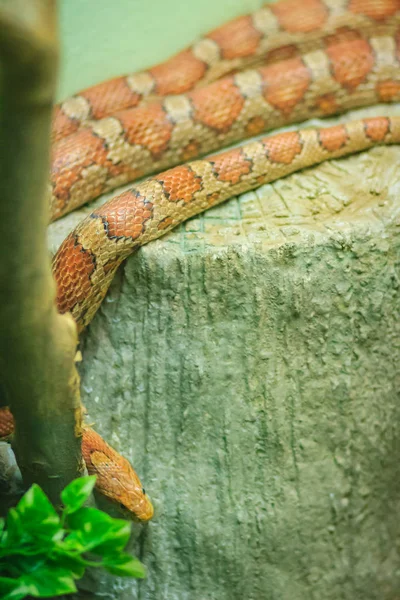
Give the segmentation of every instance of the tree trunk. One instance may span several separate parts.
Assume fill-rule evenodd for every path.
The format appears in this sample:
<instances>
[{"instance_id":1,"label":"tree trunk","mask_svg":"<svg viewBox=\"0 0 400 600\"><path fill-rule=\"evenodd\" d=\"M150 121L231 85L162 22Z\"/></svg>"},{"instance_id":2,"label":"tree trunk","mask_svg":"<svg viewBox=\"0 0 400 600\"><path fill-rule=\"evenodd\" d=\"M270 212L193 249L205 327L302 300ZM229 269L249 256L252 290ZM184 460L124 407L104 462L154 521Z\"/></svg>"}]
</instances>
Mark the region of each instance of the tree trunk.
<instances>
[{"instance_id":1,"label":"tree trunk","mask_svg":"<svg viewBox=\"0 0 400 600\"><path fill-rule=\"evenodd\" d=\"M2 152L0 164L1 197L0 244L0 320L1 324L0 347L0 377L3 395L2 402L10 405L16 422L14 446L25 484L38 482L56 504L59 500L59 491L79 473L81 468L79 431L80 421L80 407L77 376L74 364L77 340L76 327L71 317L58 315L55 305L55 285L52 278L46 239L46 228L48 221L48 180L51 112L56 83L58 49L56 31L55 0L15 0L0 6L0 50L1 70L0 145Z\"/></svg>"}]
</instances>

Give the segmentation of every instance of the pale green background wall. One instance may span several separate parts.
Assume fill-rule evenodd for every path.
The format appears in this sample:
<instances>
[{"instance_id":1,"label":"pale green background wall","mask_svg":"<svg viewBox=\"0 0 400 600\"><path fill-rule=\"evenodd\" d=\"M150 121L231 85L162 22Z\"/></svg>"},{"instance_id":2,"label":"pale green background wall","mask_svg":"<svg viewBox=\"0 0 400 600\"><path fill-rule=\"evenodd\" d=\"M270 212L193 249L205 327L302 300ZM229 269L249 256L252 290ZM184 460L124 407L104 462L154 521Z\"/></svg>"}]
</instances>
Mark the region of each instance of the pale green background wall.
<instances>
[{"instance_id":1,"label":"pale green background wall","mask_svg":"<svg viewBox=\"0 0 400 600\"><path fill-rule=\"evenodd\" d=\"M62 55L59 94L59 99L104 79L147 67L159 62L190 43L199 35L238 15L253 11L263 4L262 0L146 0L59 0L62 49Z\"/></svg>"}]
</instances>

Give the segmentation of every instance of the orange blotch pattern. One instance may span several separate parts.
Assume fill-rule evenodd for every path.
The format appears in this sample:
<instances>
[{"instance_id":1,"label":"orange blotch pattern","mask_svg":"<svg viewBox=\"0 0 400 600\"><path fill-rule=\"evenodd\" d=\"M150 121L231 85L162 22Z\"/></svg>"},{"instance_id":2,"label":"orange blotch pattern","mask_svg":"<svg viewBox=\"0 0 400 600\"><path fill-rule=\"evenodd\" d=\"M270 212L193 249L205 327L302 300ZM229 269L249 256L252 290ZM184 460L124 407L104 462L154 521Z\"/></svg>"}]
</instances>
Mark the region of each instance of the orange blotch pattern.
<instances>
[{"instance_id":1,"label":"orange blotch pattern","mask_svg":"<svg viewBox=\"0 0 400 600\"><path fill-rule=\"evenodd\" d=\"M200 153L200 145L198 141L196 140L191 140L186 146L182 148L182 150L181 157L183 161L187 161L193 158L198 156Z\"/></svg>"},{"instance_id":2,"label":"orange blotch pattern","mask_svg":"<svg viewBox=\"0 0 400 600\"><path fill-rule=\"evenodd\" d=\"M213 167L213 169L220 181L227 182L234 184L238 183L243 175L247 175L251 172L252 164L251 160L244 156L240 148L237 148L224 153L210 157L209 160Z\"/></svg>"},{"instance_id":3,"label":"orange blotch pattern","mask_svg":"<svg viewBox=\"0 0 400 600\"><path fill-rule=\"evenodd\" d=\"M148 71L154 79L155 84L154 93L161 95L180 94L192 89L198 81L202 79L205 74L207 67L204 62L194 56L190 50L186 50L181 52L167 61L152 68Z\"/></svg>"},{"instance_id":4,"label":"orange blotch pattern","mask_svg":"<svg viewBox=\"0 0 400 600\"><path fill-rule=\"evenodd\" d=\"M321 129L318 134L320 145L326 150L331 152L336 151L340 149L345 145L348 140L348 136L346 128L342 125L338 125L325 129Z\"/></svg>"},{"instance_id":5,"label":"orange blotch pattern","mask_svg":"<svg viewBox=\"0 0 400 600\"><path fill-rule=\"evenodd\" d=\"M324 3L319 0L283 0L271 5L271 10L277 18L282 29L290 33L305 32L309 32L317 30L323 26L329 15L328 11Z\"/></svg>"},{"instance_id":6,"label":"orange blotch pattern","mask_svg":"<svg viewBox=\"0 0 400 600\"><path fill-rule=\"evenodd\" d=\"M82 91L79 95L84 97L89 102L91 109L91 117L95 119L103 118L111 113L129 108L134 107L140 102L141 96L130 89L127 83L126 77L119 77L101 83Z\"/></svg>"},{"instance_id":7,"label":"orange blotch pattern","mask_svg":"<svg viewBox=\"0 0 400 600\"><path fill-rule=\"evenodd\" d=\"M400 82L392 80L387 80L376 83L376 89L379 100L383 102L394 102L400 100Z\"/></svg>"},{"instance_id":8,"label":"orange blotch pattern","mask_svg":"<svg viewBox=\"0 0 400 600\"><path fill-rule=\"evenodd\" d=\"M12 434L14 430L14 420L12 414L8 408L0 408L0 439L8 436Z\"/></svg>"},{"instance_id":9,"label":"orange blotch pattern","mask_svg":"<svg viewBox=\"0 0 400 600\"><path fill-rule=\"evenodd\" d=\"M194 120L202 123L207 126L220 132L227 132L239 116L244 105L244 99L240 91L235 85L233 77L225 77L225 78L210 85L206 88L202 88L193 92L189 95L192 101Z\"/></svg>"},{"instance_id":10,"label":"orange blotch pattern","mask_svg":"<svg viewBox=\"0 0 400 600\"><path fill-rule=\"evenodd\" d=\"M115 117L120 121L124 130L126 140L132 145L137 144L149 150L154 157L157 157L165 151L168 146L173 128L173 125L169 119L160 102L153 102L145 106L116 113Z\"/></svg>"},{"instance_id":11,"label":"orange blotch pattern","mask_svg":"<svg viewBox=\"0 0 400 600\"><path fill-rule=\"evenodd\" d=\"M231 60L237 58L251 56L256 52L262 34L254 27L252 20L250 16L242 16L227 23L209 33L207 37L217 43L220 50L220 54L223 59Z\"/></svg>"},{"instance_id":12,"label":"orange blotch pattern","mask_svg":"<svg viewBox=\"0 0 400 600\"><path fill-rule=\"evenodd\" d=\"M188 166L182 165L166 171L159 176L154 178L157 181L162 184L164 192L171 202L180 202L188 203L193 200L194 194L202 188L202 181L201 177L195 174Z\"/></svg>"},{"instance_id":13,"label":"orange blotch pattern","mask_svg":"<svg viewBox=\"0 0 400 600\"><path fill-rule=\"evenodd\" d=\"M127 460L106 443L92 428L84 428L82 438L82 455L85 461L89 474L97 476L96 487L99 491L124 507L138 518L145 521L151 519L155 510L145 493L139 478Z\"/></svg>"},{"instance_id":14,"label":"orange blotch pattern","mask_svg":"<svg viewBox=\"0 0 400 600\"><path fill-rule=\"evenodd\" d=\"M394 40L395 38L396 55L397 61L399 61L400 63L400 29L396 32Z\"/></svg>"},{"instance_id":15,"label":"orange blotch pattern","mask_svg":"<svg viewBox=\"0 0 400 600\"><path fill-rule=\"evenodd\" d=\"M354 90L363 82L374 67L374 55L369 43L356 32L347 28L343 28L335 34L326 38L326 51L331 62L331 70L334 77L339 84L350 91Z\"/></svg>"},{"instance_id":16,"label":"orange blotch pattern","mask_svg":"<svg viewBox=\"0 0 400 600\"><path fill-rule=\"evenodd\" d=\"M316 98L315 104L323 115L329 115L333 114L339 110L339 109L335 95L332 93L327 93Z\"/></svg>"},{"instance_id":17,"label":"orange blotch pattern","mask_svg":"<svg viewBox=\"0 0 400 600\"><path fill-rule=\"evenodd\" d=\"M78 128L80 123L77 121L67 116L62 110L60 105L56 105L53 112L52 131L52 139L53 143L58 141L63 137L70 135L75 132Z\"/></svg>"},{"instance_id":18,"label":"orange blotch pattern","mask_svg":"<svg viewBox=\"0 0 400 600\"><path fill-rule=\"evenodd\" d=\"M386 136L390 131L390 122L388 118L380 117L375 118L371 118L364 121L364 127L366 135L372 140L376 142L383 141Z\"/></svg>"},{"instance_id":19,"label":"orange blotch pattern","mask_svg":"<svg viewBox=\"0 0 400 600\"><path fill-rule=\"evenodd\" d=\"M264 131L266 124L264 119L260 116L253 116L248 122L246 126L246 135L250 137L250 136L254 136L257 135L263 131Z\"/></svg>"},{"instance_id":20,"label":"orange blotch pattern","mask_svg":"<svg viewBox=\"0 0 400 600\"><path fill-rule=\"evenodd\" d=\"M64 313L69 311L78 303L83 301L89 294L92 288L90 277L95 268L96 260L91 251L85 249L74 235L70 234L64 241L55 256L53 264L53 273L57 286L57 295L56 299L57 307L60 313Z\"/></svg>"},{"instance_id":21,"label":"orange blotch pattern","mask_svg":"<svg viewBox=\"0 0 400 600\"><path fill-rule=\"evenodd\" d=\"M300 135L298 132L288 132L281 134L262 140L264 146L267 152L267 156L270 161L275 163L290 164L297 155L301 153L303 147Z\"/></svg>"},{"instance_id":22,"label":"orange blotch pattern","mask_svg":"<svg viewBox=\"0 0 400 600\"><path fill-rule=\"evenodd\" d=\"M174 222L173 218L169 216L161 220L158 225L158 230L162 231L168 228L173 226Z\"/></svg>"},{"instance_id":23,"label":"orange blotch pattern","mask_svg":"<svg viewBox=\"0 0 400 600\"><path fill-rule=\"evenodd\" d=\"M372 19L378 21L383 21L396 13L400 8L400 4L399 0L373 0L368 2L365 0L350 0L348 7L350 11L356 14L361 14L367 16Z\"/></svg>"},{"instance_id":24,"label":"orange blotch pattern","mask_svg":"<svg viewBox=\"0 0 400 600\"><path fill-rule=\"evenodd\" d=\"M93 212L93 217L99 217L102 219L108 238L120 238L125 237L133 240L140 236L144 231L146 222L152 217L153 211L153 205L140 195L134 193L134 190L129 190L111 199L98 209Z\"/></svg>"},{"instance_id":25,"label":"orange blotch pattern","mask_svg":"<svg viewBox=\"0 0 400 600\"><path fill-rule=\"evenodd\" d=\"M299 56L299 51L296 45L286 45L269 51L266 55L265 62L269 64L285 60Z\"/></svg>"},{"instance_id":26,"label":"orange blotch pattern","mask_svg":"<svg viewBox=\"0 0 400 600\"><path fill-rule=\"evenodd\" d=\"M284 61L284 63L277 63L258 69L263 79L263 95L266 101L286 116L289 116L293 109L303 98L311 83L311 76L309 71L300 57Z\"/></svg>"},{"instance_id":27,"label":"orange blotch pattern","mask_svg":"<svg viewBox=\"0 0 400 600\"><path fill-rule=\"evenodd\" d=\"M61 140L53 146L51 168L51 180L53 187L53 193L62 205L69 197L71 186L80 179L83 169L93 164L107 166L107 151L102 140L92 132L90 128L82 128L73 134ZM93 198L101 193L103 184L99 184L97 188L93 190Z\"/></svg>"}]
</instances>

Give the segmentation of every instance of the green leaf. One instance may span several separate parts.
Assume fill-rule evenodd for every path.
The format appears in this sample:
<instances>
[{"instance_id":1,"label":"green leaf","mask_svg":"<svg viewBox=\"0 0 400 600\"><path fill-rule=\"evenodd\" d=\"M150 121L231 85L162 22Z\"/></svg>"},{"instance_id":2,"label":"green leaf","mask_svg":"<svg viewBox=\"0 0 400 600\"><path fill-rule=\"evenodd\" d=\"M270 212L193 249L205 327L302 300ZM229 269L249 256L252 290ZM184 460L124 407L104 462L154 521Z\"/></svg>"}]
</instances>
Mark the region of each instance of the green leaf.
<instances>
[{"instance_id":1,"label":"green leaf","mask_svg":"<svg viewBox=\"0 0 400 600\"><path fill-rule=\"evenodd\" d=\"M86 476L74 480L62 491L61 496L65 509L66 514L71 514L81 508L89 497L94 487L96 480L96 476Z\"/></svg>"},{"instance_id":2,"label":"green leaf","mask_svg":"<svg viewBox=\"0 0 400 600\"><path fill-rule=\"evenodd\" d=\"M22 600L28 596L30 591L25 588L27 587L21 587L7 595L3 597L2 596L2 600Z\"/></svg>"},{"instance_id":3,"label":"green leaf","mask_svg":"<svg viewBox=\"0 0 400 600\"><path fill-rule=\"evenodd\" d=\"M128 576L138 578L144 578L146 574L145 568L139 560L125 553L119 554L113 557L111 556L104 559L101 564L108 571L113 575L122 576Z\"/></svg>"},{"instance_id":4,"label":"green leaf","mask_svg":"<svg viewBox=\"0 0 400 600\"><path fill-rule=\"evenodd\" d=\"M64 528L57 513L39 486L33 485L14 508L9 510L4 529L4 522L0 521L0 572L9 577L0 577L0 599L5 600L21 600L27 596L38 597L48 597L76 592L74 580L82 577L87 566L91 565L105 568L111 573L121 576L145 577L144 567L138 560L123 552L130 536L131 524L123 519L116 519L97 509L82 506L93 489L95 477L77 479L64 489L62 496L65 507L66 524ZM84 556L88 551L94 556Z\"/></svg>"},{"instance_id":5,"label":"green leaf","mask_svg":"<svg viewBox=\"0 0 400 600\"><path fill-rule=\"evenodd\" d=\"M109 539L93 547L91 551L98 555L104 557L113 556L118 553L124 550L129 540L129 536L128 539L123 531L123 535L119 535L116 531L115 535L111 532Z\"/></svg>"},{"instance_id":6,"label":"green leaf","mask_svg":"<svg viewBox=\"0 0 400 600\"><path fill-rule=\"evenodd\" d=\"M74 578L78 579L82 577L85 571L86 565L91 563L80 556L76 555L69 554L57 551L57 552L52 553L49 562L53 567L59 567L68 570Z\"/></svg>"},{"instance_id":7,"label":"green leaf","mask_svg":"<svg viewBox=\"0 0 400 600\"><path fill-rule=\"evenodd\" d=\"M32 591L19 579L14 579L10 578L0 577L0 598L3 600L20 600L26 597Z\"/></svg>"},{"instance_id":8,"label":"green leaf","mask_svg":"<svg viewBox=\"0 0 400 600\"><path fill-rule=\"evenodd\" d=\"M68 570L50 565L47 565L32 573L27 574L20 578L21 583L25 584L30 589L29 593L34 597L50 597L54 595L58 595L72 593L76 591L76 586L73 578Z\"/></svg>"},{"instance_id":9,"label":"green leaf","mask_svg":"<svg viewBox=\"0 0 400 600\"><path fill-rule=\"evenodd\" d=\"M82 543L81 537L79 531L73 531L67 535L64 539L61 544L62 551L66 553L76 555L77 553L81 553L85 551L85 544Z\"/></svg>"},{"instance_id":10,"label":"green leaf","mask_svg":"<svg viewBox=\"0 0 400 600\"><path fill-rule=\"evenodd\" d=\"M6 557L17 556L19 555L35 557L48 552L51 550L47 544L41 545L38 543L35 544L31 539L30 541L23 543L19 545L14 545L4 548L0 548L0 561ZM39 540L36 541L39 542Z\"/></svg>"},{"instance_id":11,"label":"green leaf","mask_svg":"<svg viewBox=\"0 0 400 600\"><path fill-rule=\"evenodd\" d=\"M28 596L29 592L29 590L27 590L25 586L24 587L20 587L12 592L1 597L2 599L3 600L22 600Z\"/></svg>"},{"instance_id":12,"label":"green leaf","mask_svg":"<svg viewBox=\"0 0 400 600\"><path fill-rule=\"evenodd\" d=\"M31 536L37 543L39 540L42 545L46 539L49 544L60 535L61 526L60 519L56 511L45 494L37 484L33 484L20 500L15 509L18 516L25 535ZM7 518L7 528L9 527Z\"/></svg>"},{"instance_id":13,"label":"green leaf","mask_svg":"<svg viewBox=\"0 0 400 600\"><path fill-rule=\"evenodd\" d=\"M41 553L43 554L32 556L26 556L21 554L15 555L8 557L8 562L7 569L12 577L17 577L31 572L35 572L40 569L46 566L47 561L48 557L46 553Z\"/></svg>"},{"instance_id":14,"label":"green leaf","mask_svg":"<svg viewBox=\"0 0 400 600\"><path fill-rule=\"evenodd\" d=\"M2 568L1 573L6 574L13 578L17 578L26 572L35 568L37 564L41 564L43 561L43 556L41 556L37 562L35 559L29 561L24 560L25 557L17 554L11 554L2 559L1 564Z\"/></svg>"},{"instance_id":15,"label":"green leaf","mask_svg":"<svg viewBox=\"0 0 400 600\"><path fill-rule=\"evenodd\" d=\"M51 517L53 518L54 522L59 521L58 514L44 492L37 484L33 484L24 495L16 506L16 509L22 519L27 516L33 515L37 518L42 517L43 519Z\"/></svg>"},{"instance_id":16,"label":"green leaf","mask_svg":"<svg viewBox=\"0 0 400 600\"><path fill-rule=\"evenodd\" d=\"M16 579L11 578L7 577L0 577L0 597L3 597L4 594L13 590L19 585L18 580Z\"/></svg>"},{"instance_id":17,"label":"green leaf","mask_svg":"<svg viewBox=\"0 0 400 600\"><path fill-rule=\"evenodd\" d=\"M81 543L85 551L93 550L107 542L112 546L114 554L117 550L123 549L129 540L130 534L130 523L121 519L115 519L95 508L83 507L68 517L68 525L73 531L72 541Z\"/></svg>"},{"instance_id":18,"label":"green leaf","mask_svg":"<svg viewBox=\"0 0 400 600\"><path fill-rule=\"evenodd\" d=\"M20 545L29 539L29 537L24 530L20 517L18 513L15 508L11 508L7 514L6 523L6 529L1 539L0 548L4 548L9 547L13 545Z\"/></svg>"}]
</instances>

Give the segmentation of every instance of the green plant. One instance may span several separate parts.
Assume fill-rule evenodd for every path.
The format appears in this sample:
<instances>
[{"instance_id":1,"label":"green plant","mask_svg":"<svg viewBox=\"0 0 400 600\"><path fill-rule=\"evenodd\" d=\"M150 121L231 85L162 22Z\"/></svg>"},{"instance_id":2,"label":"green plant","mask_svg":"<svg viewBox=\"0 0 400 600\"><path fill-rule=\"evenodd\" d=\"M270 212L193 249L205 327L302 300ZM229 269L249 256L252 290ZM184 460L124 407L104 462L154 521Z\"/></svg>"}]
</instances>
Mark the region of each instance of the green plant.
<instances>
[{"instance_id":1,"label":"green plant","mask_svg":"<svg viewBox=\"0 0 400 600\"><path fill-rule=\"evenodd\" d=\"M75 580L81 578L88 566L103 567L114 575L142 578L145 574L143 565L136 559L123 551L130 537L130 523L121 519L116 519L97 509L83 506L92 491L96 477L90 476L74 480L63 490L61 497L64 507L62 513L58 514L40 487L34 484L21 499L15 508L10 509L5 520L0 519L0 597L4 600L19 600L29 595L35 597L47 597L76 592Z\"/></svg>"}]
</instances>

